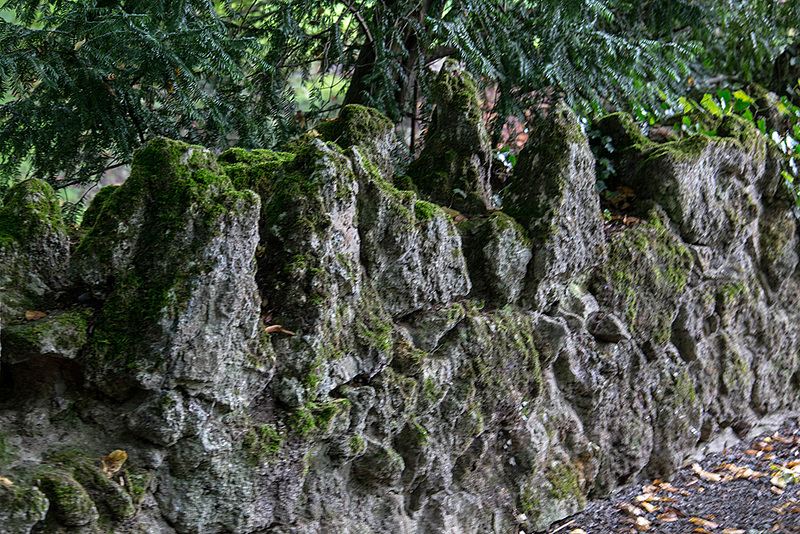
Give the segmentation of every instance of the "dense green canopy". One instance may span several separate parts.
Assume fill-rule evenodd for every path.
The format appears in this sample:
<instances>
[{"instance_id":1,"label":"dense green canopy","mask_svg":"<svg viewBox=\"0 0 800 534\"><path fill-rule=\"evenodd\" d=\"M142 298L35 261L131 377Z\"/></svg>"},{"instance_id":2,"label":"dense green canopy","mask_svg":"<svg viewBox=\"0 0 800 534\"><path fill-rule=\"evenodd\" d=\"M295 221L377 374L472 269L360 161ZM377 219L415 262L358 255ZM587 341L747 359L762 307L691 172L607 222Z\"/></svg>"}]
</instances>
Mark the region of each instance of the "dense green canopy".
<instances>
[{"instance_id":1,"label":"dense green canopy","mask_svg":"<svg viewBox=\"0 0 800 534\"><path fill-rule=\"evenodd\" d=\"M709 81L772 83L774 58L796 44L799 8L795 2L776 0L283 0L235 0L227 2L195 0L5 0L0 3L0 147L0 184L16 176L23 161L31 160L33 172L59 186L88 182L104 169L129 162L134 148L158 134L214 147L268 147L331 113L343 102L375 106L396 121L428 116L427 93L432 77L431 65L443 57L455 57L491 89L495 133L506 119L559 97L581 111L618 108L652 110ZM302 81L311 89L304 116L296 116L295 87Z\"/></svg>"}]
</instances>

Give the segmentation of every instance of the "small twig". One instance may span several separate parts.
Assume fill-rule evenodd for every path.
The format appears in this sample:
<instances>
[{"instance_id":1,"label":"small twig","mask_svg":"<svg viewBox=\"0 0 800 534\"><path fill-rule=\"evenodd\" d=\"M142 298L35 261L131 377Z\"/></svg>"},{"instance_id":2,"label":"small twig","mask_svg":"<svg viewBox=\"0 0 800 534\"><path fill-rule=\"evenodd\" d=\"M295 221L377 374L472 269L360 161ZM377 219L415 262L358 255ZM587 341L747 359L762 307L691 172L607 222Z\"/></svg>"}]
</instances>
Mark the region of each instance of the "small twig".
<instances>
[{"instance_id":1,"label":"small twig","mask_svg":"<svg viewBox=\"0 0 800 534\"><path fill-rule=\"evenodd\" d=\"M259 0L253 0L252 4L251 5L247 10L242 19L242 21L234 33L233 38L236 38L241 30L242 30L247 19L251 11L257 2Z\"/></svg>"},{"instance_id":2,"label":"small twig","mask_svg":"<svg viewBox=\"0 0 800 534\"><path fill-rule=\"evenodd\" d=\"M573 519L561 526L551 532L550 534L554 534L559 531L564 529L574 523L577 520Z\"/></svg>"},{"instance_id":3,"label":"small twig","mask_svg":"<svg viewBox=\"0 0 800 534\"><path fill-rule=\"evenodd\" d=\"M359 12L352 7L346 0L342 2L354 16L357 20L364 31L370 43L375 42L370 31L364 20Z\"/></svg>"}]
</instances>

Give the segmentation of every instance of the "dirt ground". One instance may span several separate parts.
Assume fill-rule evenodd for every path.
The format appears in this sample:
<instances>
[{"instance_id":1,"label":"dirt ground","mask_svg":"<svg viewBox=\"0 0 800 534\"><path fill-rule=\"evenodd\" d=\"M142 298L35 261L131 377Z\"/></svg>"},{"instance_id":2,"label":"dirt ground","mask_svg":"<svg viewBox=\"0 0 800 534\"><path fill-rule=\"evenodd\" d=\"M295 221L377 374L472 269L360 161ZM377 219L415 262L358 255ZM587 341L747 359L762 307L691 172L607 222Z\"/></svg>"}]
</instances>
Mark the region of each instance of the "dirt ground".
<instances>
[{"instance_id":1,"label":"dirt ground","mask_svg":"<svg viewBox=\"0 0 800 534\"><path fill-rule=\"evenodd\" d=\"M590 501L584 511L551 525L546 534L667 533L745 534L800 533L800 427L795 419L786 423L775 432L763 433L752 439L744 440L722 452L708 455L700 461L687 463L670 481L654 480L624 488L606 499Z\"/></svg>"}]
</instances>

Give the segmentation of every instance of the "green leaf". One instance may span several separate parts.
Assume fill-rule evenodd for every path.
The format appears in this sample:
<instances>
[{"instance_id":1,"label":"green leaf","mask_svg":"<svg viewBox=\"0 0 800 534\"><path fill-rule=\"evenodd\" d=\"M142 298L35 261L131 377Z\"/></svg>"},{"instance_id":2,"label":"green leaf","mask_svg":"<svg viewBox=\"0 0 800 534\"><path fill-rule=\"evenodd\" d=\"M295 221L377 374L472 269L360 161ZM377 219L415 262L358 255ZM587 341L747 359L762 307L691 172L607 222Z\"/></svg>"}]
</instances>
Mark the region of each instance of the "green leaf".
<instances>
[{"instance_id":1,"label":"green leaf","mask_svg":"<svg viewBox=\"0 0 800 534\"><path fill-rule=\"evenodd\" d=\"M721 116L722 112L720 108L713 98L710 94L706 93L701 100L700 105L707 111L713 115L717 116Z\"/></svg>"}]
</instances>

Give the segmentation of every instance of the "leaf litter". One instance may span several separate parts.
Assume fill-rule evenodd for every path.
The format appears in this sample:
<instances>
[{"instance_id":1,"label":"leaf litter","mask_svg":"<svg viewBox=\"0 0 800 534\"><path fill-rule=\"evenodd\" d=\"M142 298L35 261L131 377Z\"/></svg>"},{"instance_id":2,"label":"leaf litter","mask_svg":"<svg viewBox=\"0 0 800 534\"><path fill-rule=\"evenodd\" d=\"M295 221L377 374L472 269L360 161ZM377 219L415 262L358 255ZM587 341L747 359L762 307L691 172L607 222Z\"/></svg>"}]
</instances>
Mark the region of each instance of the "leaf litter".
<instances>
[{"instance_id":1,"label":"leaf litter","mask_svg":"<svg viewBox=\"0 0 800 534\"><path fill-rule=\"evenodd\" d=\"M789 421L776 432L762 435L753 440L743 441L727 450L709 455L702 460L688 462L667 481L658 479L624 487L607 498L592 500L583 511L553 524L545 533L563 532L560 527L569 523L571 532L635 534L645 532L672 534L694 533L727 534L800 534L800 426L797 421Z\"/></svg>"}]
</instances>

